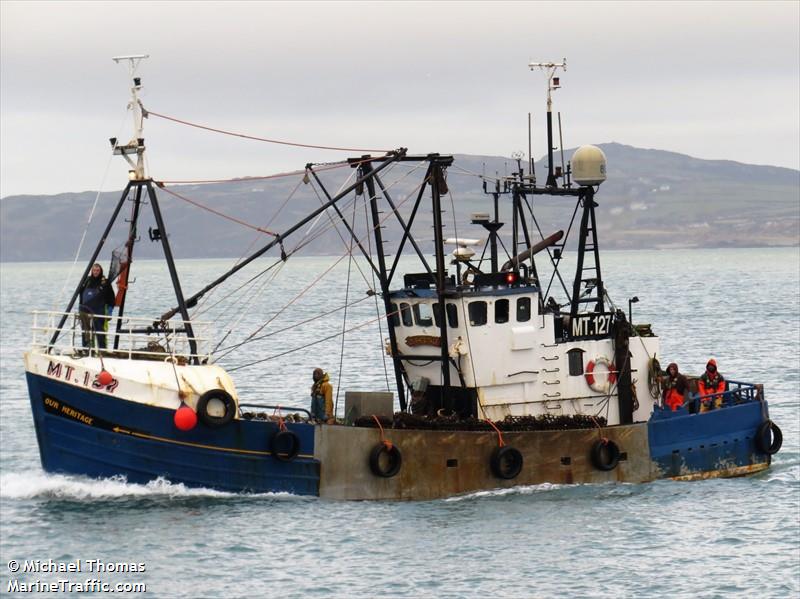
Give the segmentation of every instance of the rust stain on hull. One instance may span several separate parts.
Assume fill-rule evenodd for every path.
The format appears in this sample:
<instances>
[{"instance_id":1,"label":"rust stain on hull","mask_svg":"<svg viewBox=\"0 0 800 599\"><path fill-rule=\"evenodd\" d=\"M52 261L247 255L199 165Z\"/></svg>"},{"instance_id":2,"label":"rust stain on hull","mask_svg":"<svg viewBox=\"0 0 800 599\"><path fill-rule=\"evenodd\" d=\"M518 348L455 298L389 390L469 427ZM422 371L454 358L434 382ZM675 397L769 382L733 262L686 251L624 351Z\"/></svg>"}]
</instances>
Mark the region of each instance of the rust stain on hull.
<instances>
[{"instance_id":1,"label":"rust stain on hull","mask_svg":"<svg viewBox=\"0 0 800 599\"><path fill-rule=\"evenodd\" d=\"M769 462L760 463L736 467L720 469L711 471L668 477L672 480L679 481L693 481L720 478L731 478L751 475L765 470L769 468Z\"/></svg>"},{"instance_id":2,"label":"rust stain on hull","mask_svg":"<svg viewBox=\"0 0 800 599\"><path fill-rule=\"evenodd\" d=\"M503 434L505 444L519 450L523 456L522 472L511 481L494 477L490 467L490 458L498 443L496 432L393 430L386 431L386 437L402 451L402 468L396 476L389 478L376 477L369 468L368 457L373 447L381 441L378 429L328 426L317 426L314 456L321 461L320 493L322 497L341 499L375 499L420 500L440 498L483 490L546 483L570 484L575 483L646 482L658 478L658 472L650 459L646 423L604 428L603 435L616 443L626 455L615 469L607 472L598 470L591 462L590 450L599 437L597 429L552 431L507 432Z\"/></svg>"}]
</instances>

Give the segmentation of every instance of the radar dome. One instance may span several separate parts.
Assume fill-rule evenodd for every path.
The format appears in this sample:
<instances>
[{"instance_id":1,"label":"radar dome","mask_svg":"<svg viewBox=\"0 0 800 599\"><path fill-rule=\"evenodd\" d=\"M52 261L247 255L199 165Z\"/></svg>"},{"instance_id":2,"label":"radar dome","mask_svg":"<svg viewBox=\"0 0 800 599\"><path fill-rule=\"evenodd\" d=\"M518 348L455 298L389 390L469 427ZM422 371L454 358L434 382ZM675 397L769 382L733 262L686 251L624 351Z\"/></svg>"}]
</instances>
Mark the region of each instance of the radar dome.
<instances>
[{"instance_id":1,"label":"radar dome","mask_svg":"<svg viewBox=\"0 0 800 599\"><path fill-rule=\"evenodd\" d=\"M605 155L601 149L592 145L584 145L577 149L572 158L572 179L580 185L598 185L606 180L606 159Z\"/></svg>"}]
</instances>

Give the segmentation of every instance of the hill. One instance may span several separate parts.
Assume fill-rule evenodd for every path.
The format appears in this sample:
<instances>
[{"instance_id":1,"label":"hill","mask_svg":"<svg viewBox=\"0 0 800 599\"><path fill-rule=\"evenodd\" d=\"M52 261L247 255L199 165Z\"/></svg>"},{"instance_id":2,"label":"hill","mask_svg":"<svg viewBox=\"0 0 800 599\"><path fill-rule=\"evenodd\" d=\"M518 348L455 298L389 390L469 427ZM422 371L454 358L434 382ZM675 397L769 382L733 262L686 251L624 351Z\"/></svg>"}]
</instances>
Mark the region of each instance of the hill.
<instances>
[{"instance_id":1,"label":"hill","mask_svg":"<svg viewBox=\"0 0 800 599\"><path fill-rule=\"evenodd\" d=\"M608 178L596 195L600 248L727 247L791 246L800 244L800 170L699 159L677 153L609 143L600 145L608 159ZM0 261L70 260L74 255L96 195L95 191L47 196L19 195L0 199ZM233 182L169 187L175 193L244 222L281 232L321 204L312 186L302 184L299 176L271 179L245 178ZM176 258L230 257L242 255L259 234L162 191L158 193ZM458 155L447 176L457 220L452 220L450 197L444 199L448 232L481 237L485 234L468 223L470 213L489 210L490 204L475 174L507 174L517 163L507 157ZM423 175L418 171L405 177L412 165L397 167L383 177L395 201L404 215L410 212L414 199L414 189ZM544 235L567 226L574 207L573 200L537 198L536 217ZM102 193L88 235L84 255L92 249L118 199L120 191ZM160 247L147 240L147 229L154 225L149 207L145 205L139 231L145 242L137 245L137 257L160 257ZM343 244L332 230L308 243L305 254L340 253ZM334 192L353 172L347 167L321 173L327 188ZM124 241L126 225L122 218L111 234L108 247L117 247ZM399 240L400 228L387 220L386 239ZM427 204L423 202L419 224L431 223ZM330 222L323 216L309 236L313 237ZM535 168L540 180L544 179L544 161L538 161ZM295 239L287 240L287 249L298 243L305 230ZM504 218L509 219L508 202L503 199ZM363 206L357 221L364 230ZM566 150L564 158L568 160L574 150Z\"/></svg>"}]
</instances>

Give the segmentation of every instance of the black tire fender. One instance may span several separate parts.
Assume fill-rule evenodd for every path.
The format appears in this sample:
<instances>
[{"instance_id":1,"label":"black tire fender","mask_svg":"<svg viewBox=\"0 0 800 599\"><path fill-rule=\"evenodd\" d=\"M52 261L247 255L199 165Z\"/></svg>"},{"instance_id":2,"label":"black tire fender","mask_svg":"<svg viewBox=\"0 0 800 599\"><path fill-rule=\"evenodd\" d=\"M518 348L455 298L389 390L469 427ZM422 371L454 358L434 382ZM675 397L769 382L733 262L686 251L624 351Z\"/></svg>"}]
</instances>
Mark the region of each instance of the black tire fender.
<instances>
[{"instance_id":1,"label":"black tire fender","mask_svg":"<svg viewBox=\"0 0 800 599\"><path fill-rule=\"evenodd\" d=\"M522 470L523 464L523 456L521 452L515 448L510 446L503 446L501 447L496 447L492 453L490 460L490 467L493 474L498 478L509 480L516 478Z\"/></svg>"},{"instance_id":2,"label":"black tire fender","mask_svg":"<svg viewBox=\"0 0 800 599\"><path fill-rule=\"evenodd\" d=\"M781 429L771 420L766 420L761 424L757 430L755 441L759 450L768 455L772 455L778 452L782 446L783 438Z\"/></svg>"},{"instance_id":3,"label":"black tire fender","mask_svg":"<svg viewBox=\"0 0 800 599\"><path fill-rule=\"evenodd\" d=\"M379 477L386 478L390 478L394 476L400 471L402 464L402 454L396 445L386 442L381 442L373 447L369 456L369 466L372 473ZM386 454L386 464L382 463L382 456Z\"/></svg>"},{"instance_id":4,"label":"black tire fender","mask_svg":"<svg viewBox=\"0 0 800 599\"><path fill-rule=\"evenodd\" d=\"M237 409L236 404L231 395L222 389L212 389L202 394L197 403L196 409L198 417L202 423L211 428L219 428L226 425L233 420ZM217 400L223 403L225 407L225 413L221 416L215 416L208 413L208 405L211 400Z\"/></svg>"},{"instance_id":5,"label":"black tire fender","mask_svg":"<svg viewBox=\"0 0 800 599\"><path fill-rule=\"evenodd\" d=\"M270 441L270 449L273 456L280 461L288 462L293 460L299 454L300 448L300 440L297 434L289 430L278 430L272 437Z\"/></svg>"},{"instance_id":6,"label":"black tire fender","mask_svg":"<svg viewBox=\"0 0 800 599\"><path fill-rule=\"evenodd\" d=\"M610 471L616 468L619 462L620 454L620 450L617 444L613 441L605 439L599 439L593 445L591 451L591 460L593 464L598 470L605 471Z\"/></svg>"}]
</instances>

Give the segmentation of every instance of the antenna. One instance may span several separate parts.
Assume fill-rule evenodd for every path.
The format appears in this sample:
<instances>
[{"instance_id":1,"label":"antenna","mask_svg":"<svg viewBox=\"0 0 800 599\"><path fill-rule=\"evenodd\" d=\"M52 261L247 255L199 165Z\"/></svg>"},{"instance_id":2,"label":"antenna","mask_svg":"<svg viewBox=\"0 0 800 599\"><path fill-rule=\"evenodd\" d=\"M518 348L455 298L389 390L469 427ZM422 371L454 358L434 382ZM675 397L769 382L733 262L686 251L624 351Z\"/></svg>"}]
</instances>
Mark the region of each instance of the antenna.
<instances>
[{"instance_id":1,"label":"antenna","mask_svg":"<svg viewBox=\"0 0 800 599\"><path fill-rule=\"evenodd\" d=\"M535 184L535 180L534 159L532 153L532 127L531 114L532 113L528 112L528 146L529 168L529 175Z\"/></svg>"},{"instance_id":2,"label":"antenna","mask_svg":"<svg viewBox=\"0 0 800 599\"><path fill-rule=\"evenodd\" d=\"M529 68L533 70L537 68L542 69L545 73L547 77L547 122L548 144L548 174L546 187L557 187L557 183L553 171L553 150L552 127L552 103L551 92L560 88L560 78L555 76L556 71L560 68L566 71L566 57L560 63L548 62L533 62L529 63Z\"/></svg>"},{"instance_id":3,"label":"antenna","mask_svg":"<svg viewBox=\"0 0 800 599\"><path fill-rule=\"evenodd\" d=\"M115 155L122 155L132 168L129 172L129 180L145 180L144 155L143 119L146 113L138 96L138 92L142 89L141 79L135 75L140 63L144 59L149 58L148 54L138 54L136 55L126 55L113 57L112 60L118 64L124 61L128 62L129 77L131 82L131 98L128 104L127 109L132 111L134 134L130 141L124 145L118 145L116 138L111 138L110 141ZM128 155L138 156L135 164Z\"/></svg>"},{"instance_id":4,"label":"antenna","mask_svg":"<svg viewBox=\"0 0 800 599\"><path fill-rule=\"evenodd\" d=\"M563 144L562 128L561 119L561 114L559 110L558 115L559 142L560 155L561 157L561 173L563 177L565 172Z\"/></svg>"}]
</instances>

